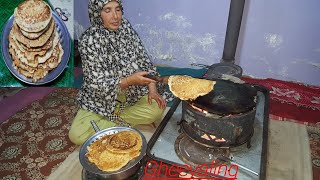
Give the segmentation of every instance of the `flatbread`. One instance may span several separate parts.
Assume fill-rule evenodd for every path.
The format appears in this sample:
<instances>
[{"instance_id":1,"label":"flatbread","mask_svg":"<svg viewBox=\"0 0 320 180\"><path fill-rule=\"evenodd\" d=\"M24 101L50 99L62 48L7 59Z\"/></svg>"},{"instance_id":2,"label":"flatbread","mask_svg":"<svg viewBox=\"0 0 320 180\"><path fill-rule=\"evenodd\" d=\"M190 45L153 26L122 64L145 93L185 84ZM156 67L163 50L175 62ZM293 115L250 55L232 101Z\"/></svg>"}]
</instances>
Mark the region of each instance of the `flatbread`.
<instances>
[{"instance_id":1,"label":"flatbread","mask_svg":"<svg viewBox=\"0 0 320 180\"><path fill-rule=\"evenodd\" d=\"M11 48L10 47L9 51L12 55L13 61L13 65L15 69L23 69L27 71L28 72L28 76L30 76L30 74L32 78L32 75L36 70L36 68L29 66L26 64L20 61L18 57L15 54L14 50Z\"/></svg>"},{"instance_id":2,"label":"flatbread","mask_svg":"<svg viewBox=\"0 0 320 180\"><path fill-rule=\"evenodd\" d=\"M194 78L190 76L183 75L176 75L174 76L170 76L168 80L169 89L173 94L175 96L182 100L193 100L200 96L206 95L207 94L212 91L215 84L215 81L210 81L210 80Z\"/></svg>"},{"instance_id":3,"label":"flatbread","mask_svg":"<svg viewBox=\"0 0 320 180\"><path fill-rule=\"evenodd\" d=\"M112 137L109 140L109 145L105 148L108 150L115 153L131 153L141 149L142 144L142 140L140 135L138 133L131 131L124 131L116 134Z\"/></svg>"},{"instance_id":4,"label":"flatbread","mask_svg":"<svg viewBox=\"0 0 320 180\"><path fill-rule=\"evenodd\" d=\"M64 52L60 43L58 43L56 47L55 47L51 56L51 57L46 60L45 63L42 63L38 65L38 68L49 70L51 70L57 67L61 61L62 57Z\"/></svg>"},{"instance_id":5,"label":"flatbread","mask_svg":"<svg viewBox=\"0 0 320 180\"><path fill-rule=\"evenodd\" d=\"M27 32L39 32L45 28L49 23L52 16L52 14L50 6L42 0L27 0L17 5L19 6L15 8L14 12L14 16L15 20L22 29Z\"/></svg>"},{"instance_id":6,"label":"flatbread","mask_svg":"<svg viewBox=\"0 0 320 180\"><path fill-rule=\"evenodd\" d=\"M88 157L89 162L94 163L100 170L108 172L113 171L118 171L127 164L131 160L137 157L141 154L142 143L142 139L139 133L131 131L124 131L111 135L107 135L101 138L94 142L87 148L88 152L86 153L87 159Z\"/></svg>"},{"instance_id":7,"label":"flatbread","mask_svg":"<svg viewBox=\"0 0 320 180\"><path fill-rule=\"evenodd\" d=\"M38 68L34 73L34 74L32 78L33 82L35 82L43 78L48 74L48 70Z\"/></svg>"},{"instance_id":8,"label":"flatbread","mask_svg":"<svg viewBox=\"0 0 320 180\"><path fill-rule=\"evenodd\" d=\"M100 154L104 151L106 150L105 145L108 140L108 139L112 137L112 135L108 135L99 139L93 143L89 146L87 147L88 153L86 155L89 161L95 164L98 164L99 162Z\"/></svg>"},{"instance_id":9,"label":"flatbread","mask_svg":"<svg viewBox=\"0 0 320 180\"><path fill-rule=\"evenodd\" d=\"M55 40L55 39L59 40L59 36L58 35L57 37L55 32L53 32L49 39L43 46L39 47L28 47L25 45L19 42L16 38L17 37L12 36L15 41L20 44L20 46L24 49L29 52L33 52L46 50L50 49L53 45L53 43Z\"/></svg>"},{"instance_id":10,"label":"flatbread","mask_svg":"<svg viewBox=\"0 0 320 180\"><path fill-rule=\"evenodd\" d=\"M55 51L55 48L58 46L59 42L60 41L55 41L54 39L53 44L53 46L49 49L47 51L43 56L36 56L35 58L39 63L43 63L47 61L51 56L57 56L57 51ZM57 31L55 34L57 34L54 36L58 36L58 35ZM57 39L56 37L55 39Z\"/></svg>"},{"instance_id":11,"label":"flatbread","mask_svg":"<svg viewBox=\"0 0 320 180\"><path fill-rule=\"evenodd\" d=\"M123 167L131 160L129 154L115 154L108 151L103 151L100 156L99 159L99 161L97 165L100 170L109 172L111 171L115 171L119 170Z\"/></svg>"},{"instance_id":12,"label":"flatbread","mask_svg":"<svg viewBox=\"0 0 320 180\"><path fill-rule=\"evenodd\" d=\"M39 63L38 57L34 59L29 59L24 55L31 53L35 53L33 52L27 52L23 53L18 47L14 40L11 38L9 38L9 51L11 55L13 60L13 64L14 68L18 70L19 73L29 78L31 78L35 82L45 77L48 73L51 70L58 66L59 63L61 62L62 56L64 52L60 43L57 44L50 53L50 57L46 59L44 63Z\"/></svg>"},{"instance_id":13,"label":"flatbread","mask_svg":"<svg viewBox=\"0 0 320 180\"><path fill-rule=\"evenodd\" d=\"M23 52L26 58L29 59L34 59L36 55L43 56L45 53L46 55L47 50L35 51L27 51L19 42L15 40L14 35L13 37L11 32L9 36L9 41L13 41L12 43L16 44L17 48L22 52Z\"/></svg>"},{"instance_id":14,"label":"flatbread","mask_svg":"<svg viewBox=\"0 0 320 180\"><path fill-rule=\"evenodd\" d=\"M52 12L50 6L42 0L26 0L21 3L15 8L14 15L14 21L9 36L9 49L13 62L13 67L21 74L35 82L43 78L52 70L58 66L62 59L64 51L60 42L60 38L55 20L52 16Z\"/></svg>"},{"instance_id":15,"label":"flatbread","mask_svg":"<svg viewBox=\"0 0 320 180\"><path fill-rule=\"evenodd\" d=\"M52 19L49 24L49 27L39 38L35 39L29 39L23 35L16 22L14 21L12 29L13 29L13 34L19 42L23 44L27 47L29 48L36 47L40 47L44 45L50 38L56 28L55 27L55 21Z\"/></svg>"},{"instance_id":16,"label":"flatbread","mask_svg":"<svg viewBox=\"0 0 320 180\"><path fill-rule=\"evenodd\" d=\"M13 59L18 59L25 64L32 67L37 67L38 65L38 61L35 61L35 59L28 59L26 55L24 54L28 52L22 52L19 48L17 44L13 39L9 37L9 51L12 56Z\"/></svg>"},{"instance_id":17,"label":"flatbread","mask_svg":"<svg viewBox=\"0 0 320 180\"><path fill-rule=\"evenodd\" d=\"M133 159L137 157L141 154L140 150L136 150L138 151L134 151L129 153L130 159Z\"/></svg>"},{"instance_id":18,"label":"flatbread","mask_svg":"<svg viewBox=\"0 0 320 180\"><path fill-rule=\"evenodd\" d=\"M24 30L20 28L22 34L29 39L35 39L39 38L42 34L48 30L49 26L49 23L44 29L38 32L30 32L24 31Z\"/></svg>"}]
</instances>

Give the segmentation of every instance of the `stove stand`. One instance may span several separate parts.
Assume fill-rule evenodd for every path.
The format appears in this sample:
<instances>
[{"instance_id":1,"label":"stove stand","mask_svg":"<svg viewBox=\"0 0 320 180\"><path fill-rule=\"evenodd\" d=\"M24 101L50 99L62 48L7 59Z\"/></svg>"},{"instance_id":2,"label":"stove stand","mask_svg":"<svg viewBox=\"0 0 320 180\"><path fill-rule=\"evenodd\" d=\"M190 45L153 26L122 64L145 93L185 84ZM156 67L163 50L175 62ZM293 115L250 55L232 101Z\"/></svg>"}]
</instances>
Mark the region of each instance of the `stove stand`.
<instances>
[{"instance_id":1,"label":"stove stand","mask_svg":"<svg viewBox=\"0 0 320 180\"><path fill-rule=\"evenodd\" d=\"M182 118L182 109L180 100L176 100L160 124L148 143L147 154L148 158L171 165L177 164L178 165L192 165L194 168L198 164L207 164L222 154L226 154L226 157L229 157L237 163L249 168L256 172L260 172L258 177L239 168L237 175L237 178L243 180L249 179L247 180L257 179L264 180L266 175L267 150L268 132L268 121L269 91L263 87L257 86L256 87L258 91L256 112L252 134L248 141L239 146L225 149L220 149L218 150L207 147L194 142L188 135L181 131L179 132L180 128L181 128L179 124Z\"/></svg>"}]
</instances>

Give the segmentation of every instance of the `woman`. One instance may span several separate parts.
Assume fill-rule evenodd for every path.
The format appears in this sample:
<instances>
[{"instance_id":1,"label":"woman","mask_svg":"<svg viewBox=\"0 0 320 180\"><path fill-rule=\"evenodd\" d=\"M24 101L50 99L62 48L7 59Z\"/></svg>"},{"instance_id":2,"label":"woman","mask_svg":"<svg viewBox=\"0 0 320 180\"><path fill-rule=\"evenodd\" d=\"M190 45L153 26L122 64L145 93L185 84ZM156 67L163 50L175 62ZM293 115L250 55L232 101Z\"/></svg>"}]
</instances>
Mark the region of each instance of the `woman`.
<instances>
[{"instance_id":1,"label":"woman","mask_svg":"<svg viewBox=\"0 0 320 180\"><path fill-rule=\"evenodd\" d=\"M157 75L155 67L152 64L138 36L128 21L123 16L123 8L120 0L89 0L89 15L92 26L86 30L79 40L79 50L83 64L84 82L78 96L78 100L80 104L80 108L73 122L69 133L69 137L72 142L80 145L89 137L94 133L90 120L94 120L98 126L102 129L114 126L134 126L140 124L149 124L160 119L166 106L166 100L172 99L170 95L161 91L163 85L157 85L155 81L144 76L148 74Z\"/></svg>"}]
</instances>

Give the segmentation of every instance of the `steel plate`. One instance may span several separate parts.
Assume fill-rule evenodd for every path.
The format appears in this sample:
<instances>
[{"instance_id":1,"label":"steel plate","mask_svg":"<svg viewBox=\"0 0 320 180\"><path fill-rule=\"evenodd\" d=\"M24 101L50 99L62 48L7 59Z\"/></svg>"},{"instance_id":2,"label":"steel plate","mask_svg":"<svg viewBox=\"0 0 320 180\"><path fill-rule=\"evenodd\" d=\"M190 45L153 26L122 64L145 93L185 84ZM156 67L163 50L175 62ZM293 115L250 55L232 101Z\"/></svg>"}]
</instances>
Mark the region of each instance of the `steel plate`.
<instances>
[{"instance_id":1,"label":"steel plate","mask_svg":"<svg viewBox=\"0 0 320 180\"><path fill-rule=\"evenodd\" d=\"M54 20L55 20L56 24L57 31L60 37L60 42L64 51L61 62L59 64L56 68L50 71L49 72L45 77L41 79L36 82L33 82L31 78L28 78L21 74L15 69L12 67L13 62L12 58L9 52L9 34L14 20L14 16L12 15L8 20L4 26L2 36L2 43L1 41L2 52L3 58L6 65L10 72L18 79L25 83L33 85L42 85L51 82L57 78L67 67L68 62L69 60L71 49L71 41L69 33L65 24L55 12L52 12Z\"/></svg>"},{"instance_id":2,"label":"steel plate","mask_svg":"<svg viewBox=\"0 0 320 180\"><path fill-rule=\"evenodd\" d=\"M111 127L113 128L108 128L100 131L91 136L85 143L81 146L79 156L80 162L83 167L85 170L95 174L104 175L109 175L118 174L125 171L129 169L141 161L141 160L145 155L147 147L147 142L143 134L139 131L133 128L125 127ZM140 134L142 138L142 146L141 153L138 157L133 159L134 160L129 161L129 163L118 171L113 172L109 172L101 171L101 170L97 168L97 166L90 162L87 157L86 154L88 152L87 147L91 145L92 143L101 138L104 136L114 134L122 131L132 131L136 132Z\"/></svg>"}]
</instances>

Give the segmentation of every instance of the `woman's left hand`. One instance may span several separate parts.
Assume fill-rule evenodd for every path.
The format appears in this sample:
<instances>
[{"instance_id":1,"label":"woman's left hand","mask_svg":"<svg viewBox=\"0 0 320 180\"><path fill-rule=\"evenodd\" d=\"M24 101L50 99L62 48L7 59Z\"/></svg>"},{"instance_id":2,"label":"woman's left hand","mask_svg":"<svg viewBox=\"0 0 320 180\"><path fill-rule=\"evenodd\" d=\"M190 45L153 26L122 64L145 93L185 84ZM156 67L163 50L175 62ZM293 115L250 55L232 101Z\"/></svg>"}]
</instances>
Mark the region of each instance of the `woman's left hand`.
<instances>
[{"instance_id":1,"label":"woman's left hand","mask_svg":"<svg viewBox=\"0 0 320 180\"><path fill-rule=\"evenodd\" d=\"M148 102L150 104L152 104L152 99L154 99L157 103L159 108L164 109L166 108L166 102L163 98L162 95L161 97L157 91L156 87L154 83L150 83L149 86Z\"/></svg>"},{"instance_id":2,"label":"woman's left hand","mask_svg":"<svg viewBox=\"0 0 320 180\"><path fill-rule=\"evenodd\" d=\"M154 99L157 103L159 108L164 109L166 108L166 101L161 97L163 96L161 96L156 92L157 93L153 92L149 92L148 97L148 103L151 104L152 104L152 99Z\"/></svg>"}]
</instances>

